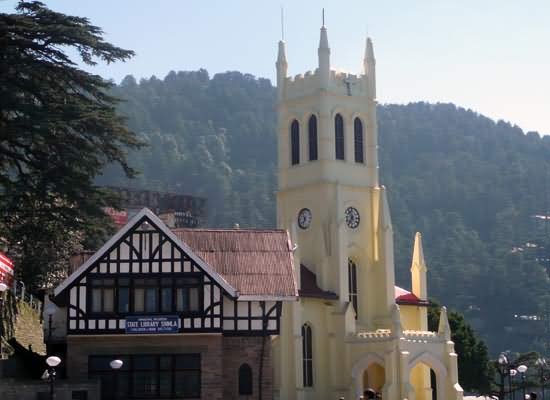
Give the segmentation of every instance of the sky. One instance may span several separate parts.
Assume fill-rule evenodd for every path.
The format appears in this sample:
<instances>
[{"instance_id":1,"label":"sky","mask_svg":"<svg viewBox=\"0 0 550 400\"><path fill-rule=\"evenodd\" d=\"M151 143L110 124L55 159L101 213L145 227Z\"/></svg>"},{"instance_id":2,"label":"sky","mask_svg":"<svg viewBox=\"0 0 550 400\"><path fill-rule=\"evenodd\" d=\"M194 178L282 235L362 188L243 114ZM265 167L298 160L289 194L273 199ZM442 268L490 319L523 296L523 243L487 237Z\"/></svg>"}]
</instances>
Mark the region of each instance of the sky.
<instances>
[{"instance_id":1,"label":"sky","mask_svg":"<svg viewBox=\"0 0 550 400\"><path fill-rule=\"evenodd\" d=\"M316 69L321 11L324 6L333 68L360 74L367 33L373 39L377 64L377 94L379 103L407 103L416 101L451 102L495 119L502 119L527 130L550 135L550 8L550 0L396 0L384 1L362 0L285 0L277 1L253 0L43 0L50 8L64 13L88 17L92 23L103 28L106 40L118 46L134 50L137 55L129 62L97 66L91 71L118 82L129 73L138 78L154 76L162 78L170 71L207 69L211 75L231 69L274 80L277 43L281 38L281 6L284 10L284 32L290 76ZM13 0L0 0L0 12L12 12L17 2Z\"/></svg>"}]
</instances>

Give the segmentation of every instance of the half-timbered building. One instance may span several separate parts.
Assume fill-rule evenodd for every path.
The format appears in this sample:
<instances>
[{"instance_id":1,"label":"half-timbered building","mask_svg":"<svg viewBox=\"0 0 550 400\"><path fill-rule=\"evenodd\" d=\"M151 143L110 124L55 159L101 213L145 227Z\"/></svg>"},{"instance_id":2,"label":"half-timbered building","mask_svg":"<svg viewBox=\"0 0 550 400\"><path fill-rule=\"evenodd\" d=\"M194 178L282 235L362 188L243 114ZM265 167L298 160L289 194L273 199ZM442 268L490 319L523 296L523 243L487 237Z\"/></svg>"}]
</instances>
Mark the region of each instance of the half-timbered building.
<instances>
[{"instance_id":1,"label":"half-timbered building","mask_svg":"<svg viewBox=\"0 0 550 400\"><path fill-rule=\"evenodd\" d=\"M54 290L51 300L58 306L49 332L45 334L65 352L61 356L66 362L67 377L71 379L101 379L103 399L173 399L272 398L271 336L279 334L282 302L296 300L297 292L293 271L293 252L287 232L283 230L246 230L170 229L148 209L144 209ZM111 370L109 362L115 359L123 360L123 367L117 371Z\"/></svg>"}]
</instances>

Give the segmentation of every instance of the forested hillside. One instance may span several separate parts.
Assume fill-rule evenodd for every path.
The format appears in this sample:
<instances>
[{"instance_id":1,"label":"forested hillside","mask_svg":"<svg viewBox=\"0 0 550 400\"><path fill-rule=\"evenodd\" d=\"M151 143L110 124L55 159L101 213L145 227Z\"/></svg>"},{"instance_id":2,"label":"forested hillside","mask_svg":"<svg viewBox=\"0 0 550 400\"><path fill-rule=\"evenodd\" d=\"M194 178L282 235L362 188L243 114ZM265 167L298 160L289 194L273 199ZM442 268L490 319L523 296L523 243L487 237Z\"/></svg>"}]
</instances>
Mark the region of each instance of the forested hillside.
<instances>
[{"instance_id":1,"label":"forested hillside","mask_svg":"<svg viewBox=\"0 0 550 400\"><path fill-rule=\"evenodd\" d=\"M540 348L545 344L545 323L521 316L545 314L549 281L545 268L537 260L545 239L544 219L532 217L544 214L547 207L546 184L549 164L550 138L533 133L524 134L521 129L503 122L495 122L471 111L448 104L415 103L407 105L381 105L378 110L381 178L389 190L396 245L396 273L398 284L409 287L409 267L414 231L422 231L429 270L429 286L430 296L464 313L488 342L493 353L510 348L517 350ZM207 197L210 226L231 226L237 222L244 227L270 227L275 225L276 156L275 117L275 91L268 80L237 72L230 72L210 77L205 70L190 72L171 72L162 80L153 77L139 82L129 75L114 90L114 94L126 100L121 106L131 128L143 135L150 147L130 155L131 164L143 174L130 183L114 168L107 171L99 183L179 192Z\"/></svg>"}]
</instances>

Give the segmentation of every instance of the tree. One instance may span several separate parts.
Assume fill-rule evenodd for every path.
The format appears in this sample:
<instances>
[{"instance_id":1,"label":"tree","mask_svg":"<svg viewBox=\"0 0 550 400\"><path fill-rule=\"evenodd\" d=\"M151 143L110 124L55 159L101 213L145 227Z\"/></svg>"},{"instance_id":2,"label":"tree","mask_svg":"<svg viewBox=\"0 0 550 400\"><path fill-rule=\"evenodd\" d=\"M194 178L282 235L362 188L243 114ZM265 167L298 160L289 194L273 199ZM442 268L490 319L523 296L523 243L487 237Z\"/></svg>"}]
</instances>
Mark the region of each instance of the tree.
<instances>
[{"instance_id":1,"label":"tree","mask_svg":"<svg viewBox=\"0 0 550 400\"><path fill-rule=\"evenodd\" d=\"M94 185L94 179L107 164L118 164L127 176L132 177L136 173L126 162L126 150L139 148L142 144L136 135L126 127L124 119L116 114L117 99L108 93L112 84L101 77L80 69L66 52L74 49L84 64L92 66L101 61L108 63L127 60L133 56L134 52L119 48L103 40L101 29L93 25L85 18L70 16L50 10L43 3L20 1L14 14L0 13L0 208L3 212L0 227L9 244L11 255L16 258L19 274L31 287L42 286L52 278L52 270L60 263L59 254L67 254L67 245L84 233L88 241L106 234L107 220L101 208L115 201L114 195Z\"/></svg>"},{"instance_id":2,"label":"tree","mask_svg":"<svg viewBox=\"0 0 550 400\"><path fill-rule=\"evenodd\" d=\"M452 333L451 338L455 345L455 350L458 355L458 365L459 381L464 390L487 394L490 390L490 385L493 374L492 368L489 362L489 356L487 347L482 340L478 339L473 330L461 314L451 311L448 315L450 328ZM428 325L430 330L437 331L439 320L439 315L440 305L434 302L430 302L428 313Z\"/></svg>"}]
</instances>

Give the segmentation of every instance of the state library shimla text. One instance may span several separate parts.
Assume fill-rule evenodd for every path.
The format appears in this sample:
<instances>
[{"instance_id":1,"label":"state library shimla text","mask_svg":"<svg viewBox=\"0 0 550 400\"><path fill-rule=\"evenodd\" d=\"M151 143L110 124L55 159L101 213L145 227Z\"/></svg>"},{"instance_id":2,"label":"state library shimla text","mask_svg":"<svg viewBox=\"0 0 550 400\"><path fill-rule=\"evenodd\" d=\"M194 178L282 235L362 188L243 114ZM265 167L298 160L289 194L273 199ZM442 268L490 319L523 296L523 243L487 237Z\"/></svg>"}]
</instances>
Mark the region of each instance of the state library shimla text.
<instances>
[{"instance_id":1,"label":"state library shimla text","mask_svg":"<svg viewBox=\"0 0 550 400\"><path fill-rule=\"evenodd\" d=\"M408 291L394 285L393 234L385 187L378 183L375 59L371 40L367 38L361 76L331 71L327 29L321 28L317 70L288 78L285 42L279 42L277 62L278 128L277 230L213 229L171 229L149 210L144 208L93 255L56 288L50 299L59 308L53 317L49 348L65 360L68 380L100 379L103 399L279 399L284 400L355 399L375 393L378 398L393 400L462 400L462 389L458 383L457 360L445 308L442 308L438 332L427 330L427 267L424 260L420 233L415 236L411 266L412 290ZM123 361L123 367L114 373L108 365L114 358Z\"/></svg>"}]
</instances>

